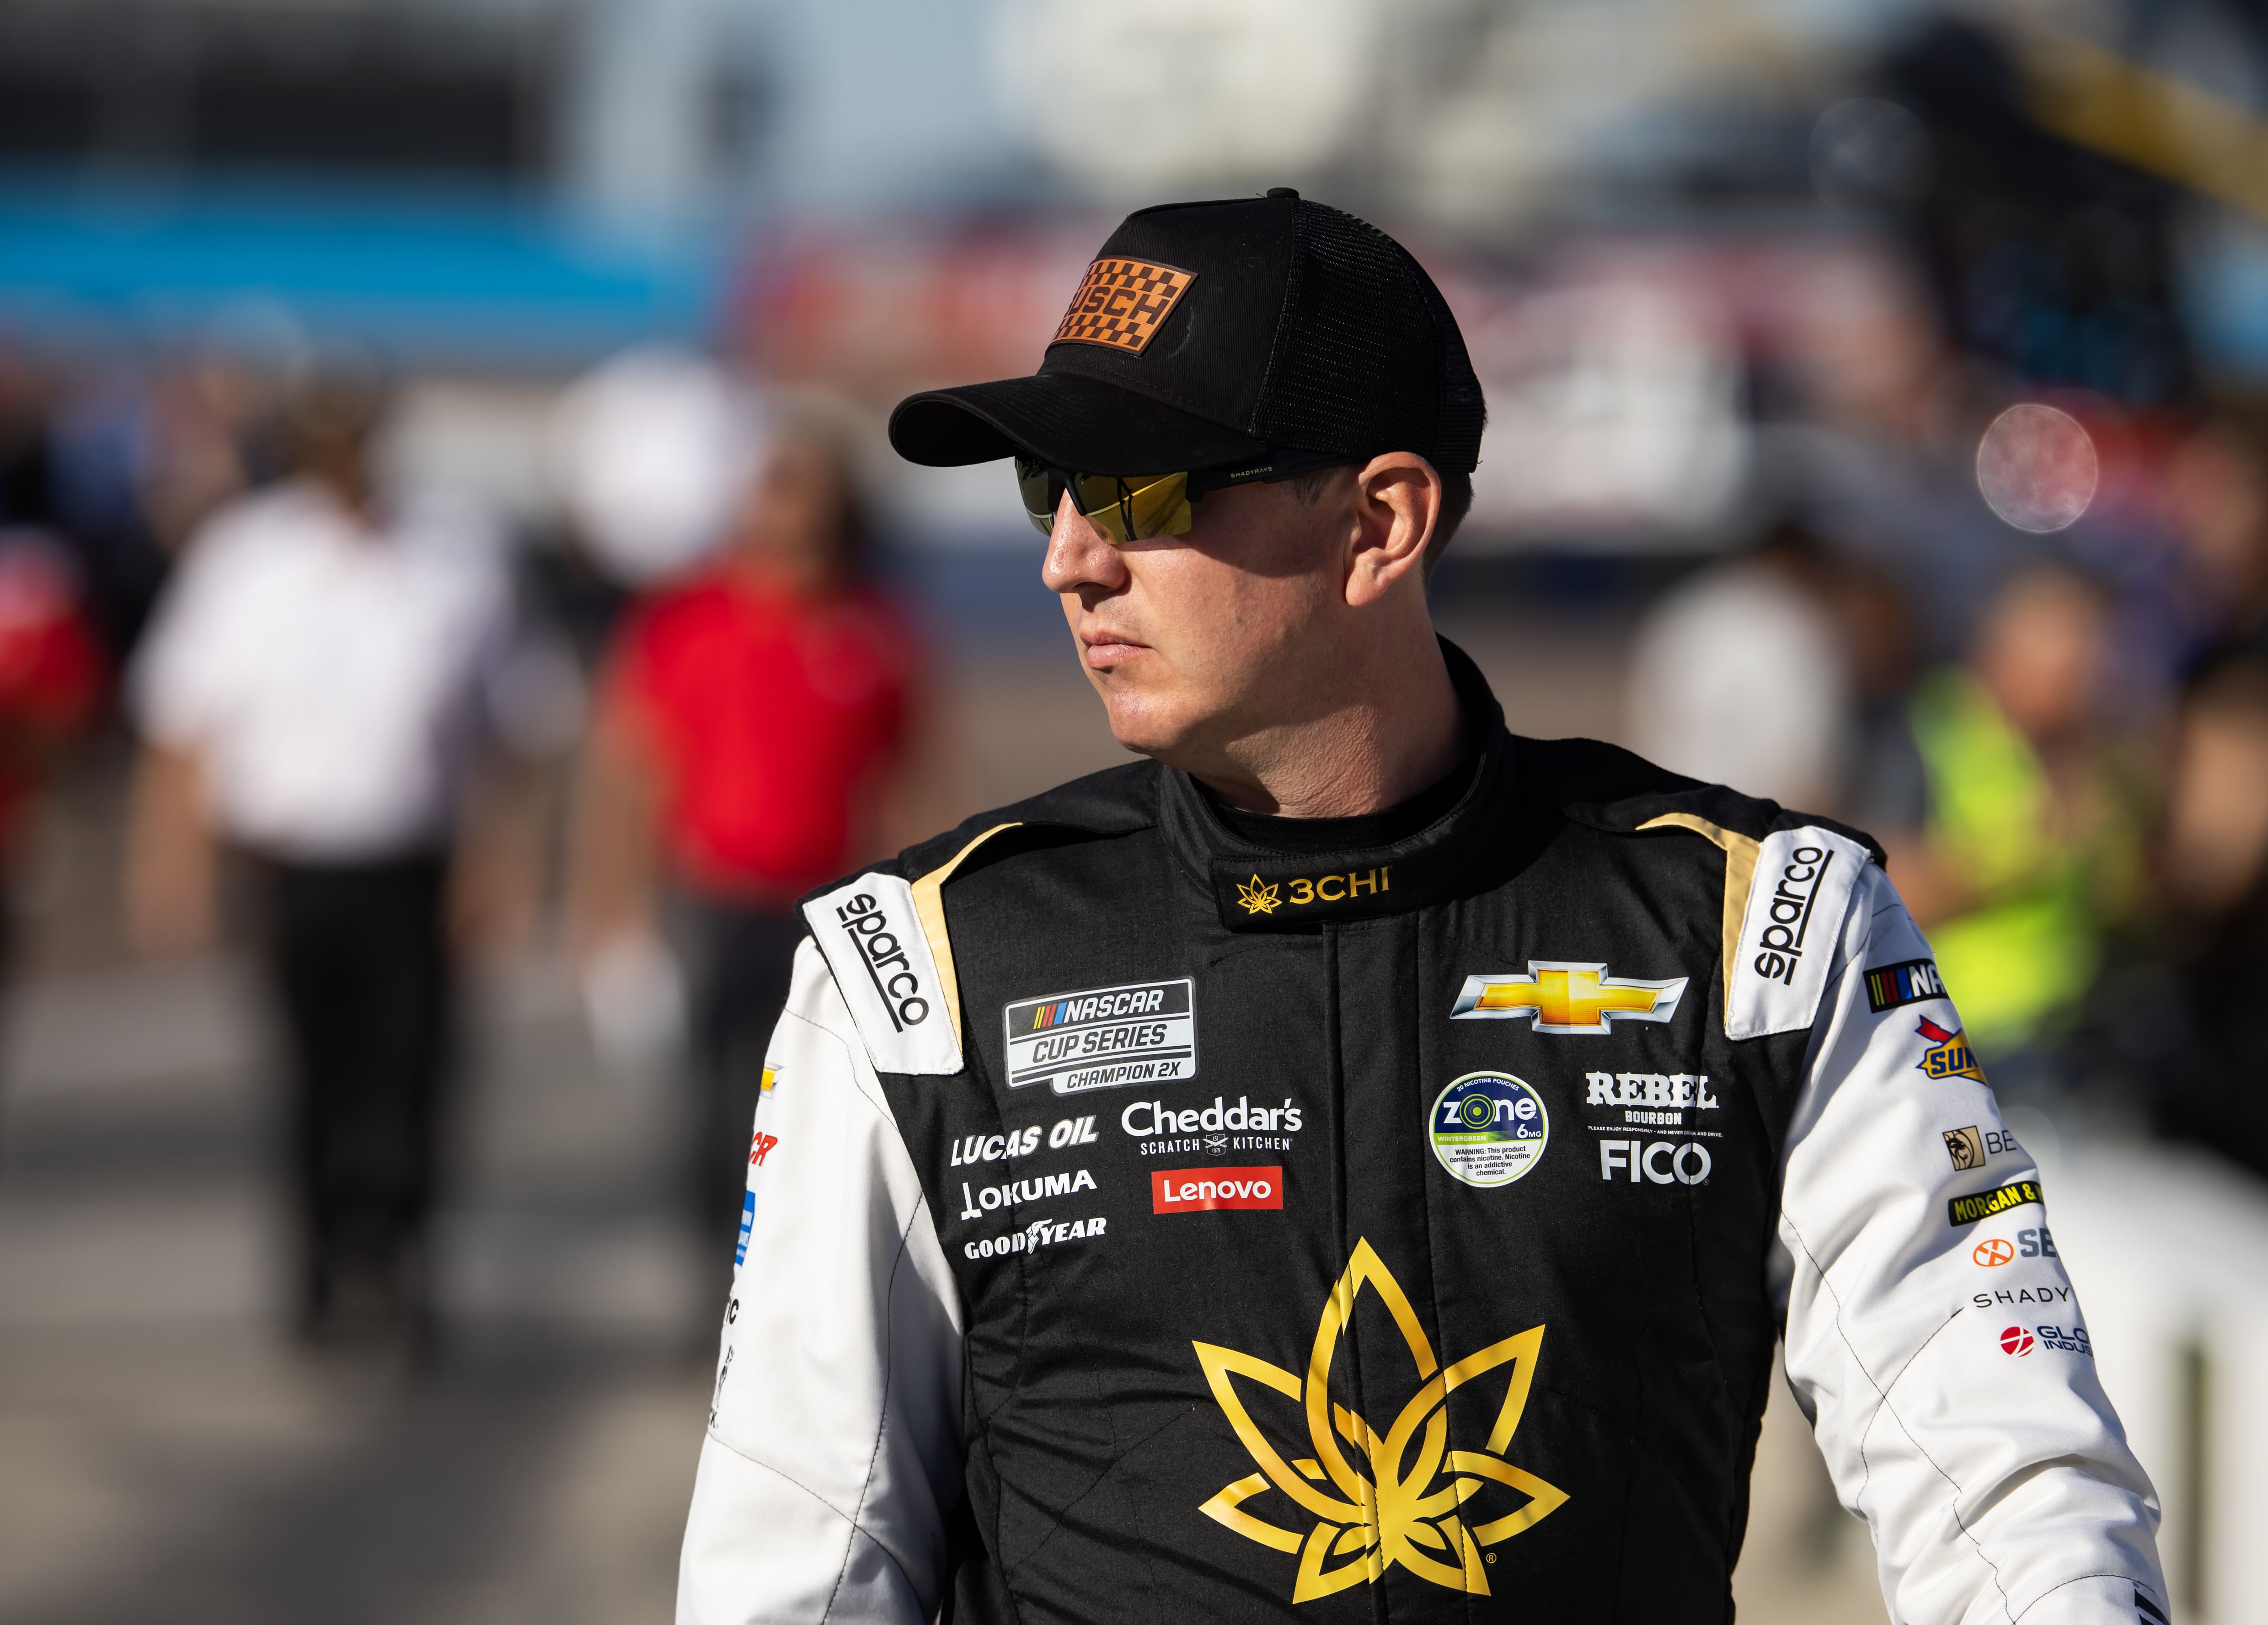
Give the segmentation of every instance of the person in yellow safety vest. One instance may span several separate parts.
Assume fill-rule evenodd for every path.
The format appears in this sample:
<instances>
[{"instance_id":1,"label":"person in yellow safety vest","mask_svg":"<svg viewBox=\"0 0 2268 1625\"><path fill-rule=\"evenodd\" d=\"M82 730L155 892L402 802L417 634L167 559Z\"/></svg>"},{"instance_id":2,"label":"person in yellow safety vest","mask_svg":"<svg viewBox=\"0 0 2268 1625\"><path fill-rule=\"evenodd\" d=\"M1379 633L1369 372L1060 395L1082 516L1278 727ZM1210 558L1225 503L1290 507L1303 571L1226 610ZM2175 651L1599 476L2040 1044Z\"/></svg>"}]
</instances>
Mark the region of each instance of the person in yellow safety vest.
<instances>
[{"instance_id":1,"label":"person in yellow safety vest","mask_svg":"<svg viewBox=\"0 0 2268 1625\"><path fill-rule=\"evenodd\" d=\"M2044 565L2022 570L2000 589L1984 612L1966 662L1933 673L1918 684L1909 713L1927 786L1923 828L1891 844L1892 870L1932 943L1945 985L1957 990L1970 1039L1987 1062L2049 1034L2083 995L2100 965L2104 927L2124 909L2139 878L2141 828L2136 796L2096 723L2107 636L2107 607L2095 586L2071 571Z\"/></svg>"}]
</instances>

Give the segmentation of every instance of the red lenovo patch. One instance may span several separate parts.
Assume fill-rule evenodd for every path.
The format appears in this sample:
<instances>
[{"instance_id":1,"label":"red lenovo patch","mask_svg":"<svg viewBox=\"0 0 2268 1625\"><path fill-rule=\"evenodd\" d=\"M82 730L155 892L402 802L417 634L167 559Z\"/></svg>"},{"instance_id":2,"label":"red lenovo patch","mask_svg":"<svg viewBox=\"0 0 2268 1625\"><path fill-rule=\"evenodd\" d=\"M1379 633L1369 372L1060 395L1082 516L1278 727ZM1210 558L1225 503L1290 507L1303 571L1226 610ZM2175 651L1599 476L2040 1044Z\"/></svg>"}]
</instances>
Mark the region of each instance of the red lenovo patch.
<instances>
[{"instance_id":1,"label":"red lenovo patch","mask_svg":"<svg viewBox=\"0 0 2268 1625\"><path fill-rule=\"evenodd\" d=\"M1283 1206L1283 1173L1280 1166L1191 1168L1158 1171L1152 1174L1154 1214L1182 1213L1223 1210L1281 1210Z\"/></svg>"}]
</instances>

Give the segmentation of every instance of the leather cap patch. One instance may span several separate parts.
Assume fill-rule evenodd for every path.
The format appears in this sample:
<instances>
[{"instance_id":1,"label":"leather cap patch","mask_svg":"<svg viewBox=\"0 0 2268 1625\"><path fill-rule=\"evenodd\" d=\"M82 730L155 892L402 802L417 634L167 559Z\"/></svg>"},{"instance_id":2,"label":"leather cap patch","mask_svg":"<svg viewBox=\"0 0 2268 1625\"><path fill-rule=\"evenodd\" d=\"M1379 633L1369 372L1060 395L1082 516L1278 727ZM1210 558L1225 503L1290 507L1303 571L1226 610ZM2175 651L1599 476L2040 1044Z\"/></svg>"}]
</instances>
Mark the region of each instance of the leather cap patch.
<instances>
[{"instance_id":1,"label":"leather cap patch","mask_svg":"<svg viewBox=\"0 0 2268 1625\"><path fill-rule=\"evenodd\" d=\"M1102 258L1092 262L1051 342L1072 342L1101 344L1123 352L1140 353L1196 278L1194 272L1122 258Z\"/></svg>"}]
</instances>

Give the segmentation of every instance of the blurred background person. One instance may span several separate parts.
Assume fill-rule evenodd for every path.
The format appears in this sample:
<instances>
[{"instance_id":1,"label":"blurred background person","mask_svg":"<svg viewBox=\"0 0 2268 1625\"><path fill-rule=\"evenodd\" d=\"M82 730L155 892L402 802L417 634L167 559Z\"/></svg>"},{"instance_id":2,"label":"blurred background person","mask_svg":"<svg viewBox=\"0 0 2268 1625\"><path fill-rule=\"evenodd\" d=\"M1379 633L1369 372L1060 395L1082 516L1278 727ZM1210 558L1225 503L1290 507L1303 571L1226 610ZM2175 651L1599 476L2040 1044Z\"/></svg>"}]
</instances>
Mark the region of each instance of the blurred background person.
<instances>
[{"instance_id":1,"label":"blurred background person","mask_svg":"<svg viewBox=\"0 0 2268 1625\"><path fill-rule=\"evenodd\" d=\"M800 894L901 842L939 809L930 762L938 746L929 662L914 625L868 575L868 526L850 456L841 439L813 418L778 426L721 544L706 564L634 607L608 651L576 803L571 933L586 960L641 952L659 937L661 883L682 907L692 953L689 1040L696 1086L688 1188L700 1224L720 1261L740 1215L749 1129L802 924L794 906Z\"/></svg>"},{"instance_id":2,"label":"blurred background person","mask_svg":"<svg viewBox=\"0 0 2268 1625\"><path fill-rule=\"evenodd\" d=\"M144 740L131 820L127 898L131 938L146 951L179 951L207 944L215 933L217 845L225 841L255 861L266 955L290 1059L291 1173L299 1225L296 1305L298 1330L309 1339L424 1337L431 1266L426 1246L456 1034L451 867L479 754L496 739L512 631L511 586L494 537L470 515L381 490L371 457L385 399L368 379L341 374L317 377L290 403L290 478L218 511L194 535L131 673L132 714Z\"/></svg>"},{"instance_id":3,"label":"blurred background person","mask_svg":"<svg viewBox=\"0 0 2268 1625\"><path fill-rule=\"evenodd\" d=\"M1931 942L1946 985L1959 989L1970 1039L1986 1065L2027 1058L2028 1067L2007 1066L1994 1082L2023 1093L2033 1078L2026 1051L2072 1013L2100 967L2105 930L2132 906L2139 879L2144 815L2135 776L2099 721L2109 607L2095 584L2066 568L2041 563L2019 570L1986 600L1966 659L1926 674L1910 702L1911 730L1923 767L1922 821L1918 828L1874 830L1890 851L1890 868Z\"/></svg>"},{"instance_id":4,"label":"blurred background person","mask_svg":"<svg viewBox=\"0 0 2268 1625\"><path fill-rule=\"evenodd\" d=\"M55 776L65 747L90 724L107 685L108 665L85 612L75 571L50 534L33 528L0 528L0 966L4 966L12 938L12 897L21 851L40 796Z\"/></svg>"},{"instance_id":5,"label":"blurred background person","mask_svg":"<svg viewBox=\"0 0 2268 1625\"><path fill-rule=\"evenodd\" d=\"M2268 480L2256 438L2223 418L2185 440L2170 460L2165 486L2191 570L2198 637L2174 717L2160 859L2161 912L2154 947L2169 975L2161 1009L2166 1032L2144 1074L2145 1092L2161 1130L2215 1147L2258 1173L2268 1173L2268 1037L2257 1018L2253 991L2268 974Z\"/></svg>"},{"instance_id":6,"label":"blurred background person","mask_svg":"<svg viewBox=\"0 0 2268 1625\"><path fill-rule=\"evenodd\" d=\"M1809 812L1832 811L1853 739L1852 678L1829 596L1834 567L1814 536L1794 522L1784 522L1743 555L1704 569L1654 603L1634 633L1625 699L1626 732L1638 753L1678 772Z\"/></svg>"}]
</instances>

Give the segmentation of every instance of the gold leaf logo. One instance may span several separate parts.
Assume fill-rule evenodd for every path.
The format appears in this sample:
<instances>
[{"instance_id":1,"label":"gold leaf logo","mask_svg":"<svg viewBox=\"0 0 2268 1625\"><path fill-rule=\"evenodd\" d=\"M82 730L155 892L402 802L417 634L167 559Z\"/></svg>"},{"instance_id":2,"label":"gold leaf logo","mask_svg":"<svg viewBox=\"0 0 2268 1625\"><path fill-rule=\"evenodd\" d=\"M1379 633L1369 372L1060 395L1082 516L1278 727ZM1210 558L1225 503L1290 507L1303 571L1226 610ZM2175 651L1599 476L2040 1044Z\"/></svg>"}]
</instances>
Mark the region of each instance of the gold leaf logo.
<instances>
[{"instance_id":1,"label":"gold leaf logo","mask_svg":"<svg viewBox=\"0 0 2268 1625\"><path fill-rule=\"evenodd\" d=\"M1272 912L1279 904L1278 886L1271 883L1263 885L1256 872L1248 883L1240 883L1238 900L1249 914L1265 914Z\"/></svg>"},{"instance_id":2,"label":"gold leaf logo","mask_svg":"<svg viewBox=\"0 0 2268 1625\"><path fill-rule=\"evenodd\" d=\"M1524 1411L1545 1328L1540 1324L1441 1368L1405 1293L1366 1240L1360 1241L1322 1312L1305 1379L1253 1356L1202 1342L1192 1343L1213 1396L1261 1471L1230 1483L1198 1509L1226 1527L1260 1544L1300 1555L1292 1601L1304 1602L1375 1580L1395 1565L1450 1590L1489 1594L1482 1549L1519 1534L1567 1501L1566 1493L1504 1459ZM1382 1436L1351 1408L1331 1402L1327 1387L1334 1354L1366 1284L1376 1293L1406 1342L1421 1386ZM1452 1391L1506 1364L1513 1368L1484 1451L1448 1450L1446 1399ZM1287 1461L1255 1422L1233 1382L1240 1376L1299 1403L1315 1455ZM1272 1524L1242 1508L1273 1489L1314 1520L1304 1531ZM1466 1522L1465 1504L1495 1484L1524 1496L1525 1503L1479 1524Z\"/></svg>"}]
</instances>

